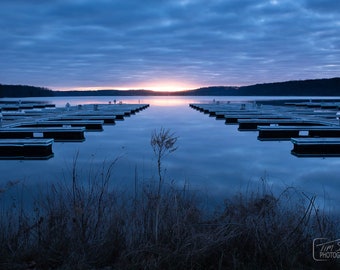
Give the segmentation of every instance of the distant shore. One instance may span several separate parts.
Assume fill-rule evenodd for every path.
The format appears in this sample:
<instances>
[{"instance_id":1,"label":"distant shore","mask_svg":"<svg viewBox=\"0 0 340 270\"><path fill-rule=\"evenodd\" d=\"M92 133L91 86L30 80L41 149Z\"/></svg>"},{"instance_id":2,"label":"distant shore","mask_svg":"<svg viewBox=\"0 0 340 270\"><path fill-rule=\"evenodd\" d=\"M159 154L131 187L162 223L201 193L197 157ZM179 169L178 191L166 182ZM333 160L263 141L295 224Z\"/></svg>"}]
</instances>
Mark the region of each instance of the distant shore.
<instances>
[{"instance_id":1,"label":"distant shore","mask_svg":"<svg viewBox=\"0 0 340 270\"><path fill-rule=\"evenodd\" d=\"M138 90L108 90L74 91L76 90L64 91L52 90L47 88L23 85L8 85L0 84L0 98L11 97L26 97L71 96L340 96L340 77L324 79L303 80L269 83L267 83L238 87L236 86L212 86L195 89L172 92L155 91L142 89Z\"/></svg>"}]
</instances>

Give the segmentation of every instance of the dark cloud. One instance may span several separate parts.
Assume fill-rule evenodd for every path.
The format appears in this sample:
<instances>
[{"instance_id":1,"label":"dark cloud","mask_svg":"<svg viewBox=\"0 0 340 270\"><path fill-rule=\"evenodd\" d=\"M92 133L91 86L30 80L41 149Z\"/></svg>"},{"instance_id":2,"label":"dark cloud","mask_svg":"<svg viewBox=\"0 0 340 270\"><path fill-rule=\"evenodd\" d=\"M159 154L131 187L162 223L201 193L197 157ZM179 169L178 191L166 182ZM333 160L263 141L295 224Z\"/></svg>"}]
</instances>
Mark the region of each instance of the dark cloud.
<instances>
[{"instance_id":1,"label":"dark cloud","mask_svg":"<svg viewBox=\"0 0 340 270\"><path fill-rule=\"evenodd\" d=\"M247 84L263 82L338 76L340 67L340 41L338 35L340 28L340 20L335 15L339 10L339 1L335 1L252 0L241 1L235 0L226 1L180 0L115 1L101 0L95 1L81 0L32 1L14 0L2 0L0 12L0 83L21 83L47 86L57 89L63 87L108 86L117 87L137 87L154 80L177 81L189 85L214 85Z\"/></svg>"},{"instance_id":2,"label":"dark cloud","mask_svg":"<svg viewBox=\"0 0 340 270\"><path fill-rule=\"evenodd\" d=\"M306 2L306 7L312 10L317 13L325 13L329 15L334 14L340 13L340 2L335 0L305 0Z\"/></svg>"}]
</instances>

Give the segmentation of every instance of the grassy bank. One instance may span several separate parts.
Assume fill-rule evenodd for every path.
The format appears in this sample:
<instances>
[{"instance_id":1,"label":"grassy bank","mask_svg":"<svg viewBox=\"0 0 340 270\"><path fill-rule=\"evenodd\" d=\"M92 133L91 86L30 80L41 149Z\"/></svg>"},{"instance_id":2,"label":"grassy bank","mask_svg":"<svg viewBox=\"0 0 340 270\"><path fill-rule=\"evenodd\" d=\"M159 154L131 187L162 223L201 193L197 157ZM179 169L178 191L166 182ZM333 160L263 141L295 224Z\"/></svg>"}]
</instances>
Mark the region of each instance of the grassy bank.
<instances>
[{"instance_id":1,"label":"grassy bank","mask_svg":"<svg viewBox=\"0 0 340 270\"><path fill-rule=\"evenodd\" d=\"M133 193L118 193L109 188L110 174L100 174L81 182L75 171L71 185L60 184L52 186L47 194L35 199L33 209L29 210L17 203L1 209L0 232L0 269L7 269L303 269L334 267L339 266L336 261L317 263L312 259L312 240L318 236L336 240L338 230L335 218L327 215L315 207L315 199L293 189L286 189L277 197L266 189L229 198L213 213L207 213L199 198L185 187L180 189L174 185L165 185L159 194L157 181L138 184Z\"/></svg>"}]
</instances>

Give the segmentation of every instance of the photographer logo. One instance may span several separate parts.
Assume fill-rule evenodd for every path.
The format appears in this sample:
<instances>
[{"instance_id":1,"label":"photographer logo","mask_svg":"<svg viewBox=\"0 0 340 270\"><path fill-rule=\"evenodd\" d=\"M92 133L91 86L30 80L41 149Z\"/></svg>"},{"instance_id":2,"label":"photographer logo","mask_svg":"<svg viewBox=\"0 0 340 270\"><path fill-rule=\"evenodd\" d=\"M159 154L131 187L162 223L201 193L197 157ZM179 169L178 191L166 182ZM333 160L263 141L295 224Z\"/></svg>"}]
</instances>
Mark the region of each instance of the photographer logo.
<instances>
[{"instance_id":1,"label":"photographer logo","mask_svg":"<svg viewBox=\"0 0 340 270\"><path fill-rule=\"evenodd\" d=\"M328 261L338 259L340 259L340 239L335 240L331 240L326 238L315 238L313 241L313 259L316 261Z\"/></svg>"}]
</instances>

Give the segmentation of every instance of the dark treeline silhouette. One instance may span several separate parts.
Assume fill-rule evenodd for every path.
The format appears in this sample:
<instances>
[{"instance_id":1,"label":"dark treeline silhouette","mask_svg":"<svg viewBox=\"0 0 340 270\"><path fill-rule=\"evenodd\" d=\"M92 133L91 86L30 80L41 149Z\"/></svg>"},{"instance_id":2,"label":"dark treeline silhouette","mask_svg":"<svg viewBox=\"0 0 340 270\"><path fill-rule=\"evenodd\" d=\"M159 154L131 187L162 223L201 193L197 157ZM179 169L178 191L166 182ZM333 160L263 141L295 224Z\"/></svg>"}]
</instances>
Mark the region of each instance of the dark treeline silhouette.
<instances>
[{"instance_id":1,"label":"dark treeline silhouette","mask_svg":"<svg viewBox=\"0 0 340 270\"><path fill-rule=\"evenodd\" d=\"M0 98L7 97L29 97L50 96L54 96L54 94L52 90L46 88L23 85L4 85L0 84Z\"/></svg>"},{"instance_id":2,"label":"dark treeline silhouette","mask_svg":"<svg viewBox=\"0 0 340 270\"><path fill-rule=\"evenodd\" d=\"M54 95L57 96L146 96L165 95L169 95L169 93L167 92L159 92L148 90L91 90L81 91L71 90L69 91L54 91Z\"/></svg>"},{"instance_id":3,"label":"dark treeline silhouette","mask_svg":"<svg viewBox=\"0 0 340 270\"><path fill-rule=\"evenodd\" d=\"M332 78L330 79L320 79L310 80L292 81L271 83L257 84L248 86L238 87L232 87L218 86L201 88L196 90L190 91L195 95L212 95L221 96L225 95L232 96L340 96L340 78Z\"/></svg>"},{"instance_id":4,"label":"dark treeline silhouette","mask_svg":"<svg viewBox=\"0 0 340 270\"><path fill-rule=\"evenodd\" d=\"M46 88L17 85L0 85L0 97L22 97L45 96L340 96L340 77L335 78L325 79L302 80L290 81L285 82L265 83L239 87L231 86L217 86L205 87L193 90L185 90L177 92L163 92L147 90L105 90L83 91L53 91Z\"/></svg>"},{"instance_id":5,"label":"dark treeline silhouette","mask_svg":"<svg viewBox=\"0 0 340 270\"><path fill-rule=\"evenodd\" d=\"M266 83L240 87L228 86L215 86L199 88L199 89L174 92L161 92L146 90L130 90L126 91L112 90L82 91L56 91L54 92L56 96L103 96L107 95L118 96L151 96L155 95L160 96L205 96L340 96L340 78L332 78L330 79L321 79L309 80L293 81L270 83Z\"/></svg>"}]
</instances>

